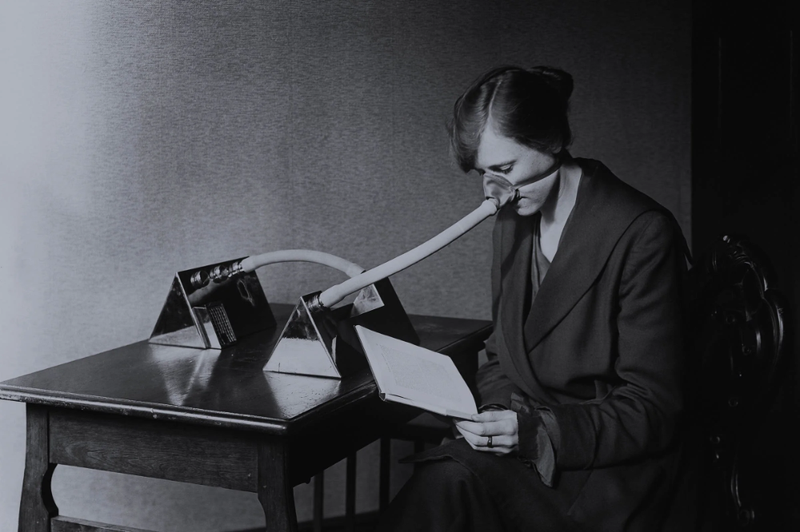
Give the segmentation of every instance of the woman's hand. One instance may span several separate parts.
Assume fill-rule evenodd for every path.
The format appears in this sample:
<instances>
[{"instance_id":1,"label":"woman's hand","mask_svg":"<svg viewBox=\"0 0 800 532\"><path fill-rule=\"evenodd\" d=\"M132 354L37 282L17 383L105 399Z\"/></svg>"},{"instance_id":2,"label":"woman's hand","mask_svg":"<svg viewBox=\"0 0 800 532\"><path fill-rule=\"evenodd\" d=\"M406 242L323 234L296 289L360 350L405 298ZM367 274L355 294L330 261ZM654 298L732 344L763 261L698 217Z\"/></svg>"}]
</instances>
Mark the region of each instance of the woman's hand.
<instances>
[{"instance_id":1,"label":"woman's hand","mask_svg":"<svg viewBox=\"0 0 800 532\"><path fill-rule=\"evenodd\" d=\"M485 452L491 452L498 455L504 455L516 450L519 442L517 413L509 410L492 410L471 416L473 421L457 420L455 426L473 449Z\"/></svg>"}]
</instances>

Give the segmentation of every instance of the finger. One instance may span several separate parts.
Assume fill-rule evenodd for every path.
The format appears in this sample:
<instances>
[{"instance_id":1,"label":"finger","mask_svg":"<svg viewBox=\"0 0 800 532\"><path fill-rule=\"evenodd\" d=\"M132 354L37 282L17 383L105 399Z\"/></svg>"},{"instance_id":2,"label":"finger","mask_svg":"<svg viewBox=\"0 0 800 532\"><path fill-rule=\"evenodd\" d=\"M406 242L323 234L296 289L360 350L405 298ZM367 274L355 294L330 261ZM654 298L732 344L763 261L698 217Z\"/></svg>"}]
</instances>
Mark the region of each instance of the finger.
<instances>
[{"instance_id":1,"label":"finger","mask_svg":"<svg viewBox=\"0 0 800 532\"><path fill-rule=\"evenodd\" d=\"M467 421L460 421L456 423L457 426L478 436L499 435L505 434L506 435L516 433L516 426L510 418L498 421L484 422L479 423Z\"/></svg>"},{"instance_id":2,"label":"finger","mask_svg":"<svg viewBox=\"0 0 800 532\"><path fill-rule=\"evenodd\" d=\"M516 441L512 436L504 435L496 435L492 437L492 447L489 447L488 443L488 438L484 438L483 445L486 448L493 451L504 450L507 452L513 449L516 445Z\"/></svg>"},{"instance_id":3,"label":"finger","mask_svg":"<svg viewBox=\"0 0 800 532\"><path fill-rule=\"evenodd\" d=\"M480 448L486 445L487 441L486 437L476 435L468 431L463 430L459 429L460 433L473 449L480 450Z\"/></svg>"},{"instance_id":4,"label":"finger","mask_svg":"<svg viewBox=\"0 0 800 532\"><path fill-rule=\"evenodd\" d=\"M493 452L497 454L506 454L512 451L516 448L516 444L515 440L512 436L504 435L493 435L491 440L492 446L489 447L489 436L479 436L467 431L460 431L464 438L470 445L473 449L481 451Z\"/></svg>"},{"instance_id":5,"label":"finger","mask_svg":"<svg viewBox=\"0 0 800 532\"><path fill-rule=\"evenodd\" d=\"M464 440L469 444L472 449L478 450L478 437L471 433L463 431L457 426L457 429L461 435Z\"/></svg>"},{"instance_id":6,"label":"finger","mask_svg":"<svg viewBox=\"0 0 800 532\"><path fill-rule=\"evenodd\" d=\"M461 431L467 431L475 435L481 436L485 435L485 428L483 423L478 423L466 421L456 421L456 427Z\"/></svg>"},{"instance_id":7,"label":"finger","mask_svg":"<svg viewBox=\"0 0 800 532\"><path fill-rule=\"evenodd\" d=\"M516 412L508 410L490 410L471 416L471 420L475 422L488 422L502 420L512 418L517 416Z\"/></svg>"}]
</instances>

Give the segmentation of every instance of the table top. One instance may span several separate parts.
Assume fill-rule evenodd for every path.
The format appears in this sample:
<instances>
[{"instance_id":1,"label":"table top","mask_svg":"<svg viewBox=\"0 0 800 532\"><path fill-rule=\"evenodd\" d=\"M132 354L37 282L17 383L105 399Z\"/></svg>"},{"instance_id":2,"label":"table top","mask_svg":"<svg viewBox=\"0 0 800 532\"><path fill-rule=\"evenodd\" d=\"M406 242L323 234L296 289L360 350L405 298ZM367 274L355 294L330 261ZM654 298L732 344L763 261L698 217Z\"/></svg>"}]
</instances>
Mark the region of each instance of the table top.
<instances>
[{"instance_id":1,"label":"table top","mask_svg":"<svg viewBox=\"0 0 800 532\"><path fill-rule=\"evenodd\" d=\"M276 434L287 434L314 418L377 394L374 381L368 367L340 380L325 378L264 372L263 368L294 306L283 304L271 304L278 326L246 338L235 345L221 350L188 348L150 344L146 340L5 381L0 384L0 399L159 419L167 419L191 423L243 429ZM478 352L491 329L490 321L409 315L423 347L451 355L461 352Z\"/></svg>"}]
</instances>

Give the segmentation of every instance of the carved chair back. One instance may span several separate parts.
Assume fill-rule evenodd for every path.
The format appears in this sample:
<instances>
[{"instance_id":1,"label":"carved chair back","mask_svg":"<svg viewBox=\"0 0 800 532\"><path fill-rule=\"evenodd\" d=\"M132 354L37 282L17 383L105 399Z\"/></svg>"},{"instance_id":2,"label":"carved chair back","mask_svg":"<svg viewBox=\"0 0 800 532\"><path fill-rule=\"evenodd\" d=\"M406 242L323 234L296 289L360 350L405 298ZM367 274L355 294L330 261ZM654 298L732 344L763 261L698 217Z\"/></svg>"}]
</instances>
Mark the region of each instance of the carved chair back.
<instances>
[{"instance_id":1,"label":"carved chair back","mask_svg":"<svg viewBox=\"0 0 800 532\"><path fill-rule=\"evenodd\" d=\"M775 289L775 275L762 252L743 238L725 236L704 255L689 272L689 297L688 328L692 360L693 415L701 440L701 500L712 508L712 529L737 530L752 530L759 519L753 472L758 465L753 454L755 439L778 390L787 353L786 304L782 295Z\"/></svg>"}]
</instances>

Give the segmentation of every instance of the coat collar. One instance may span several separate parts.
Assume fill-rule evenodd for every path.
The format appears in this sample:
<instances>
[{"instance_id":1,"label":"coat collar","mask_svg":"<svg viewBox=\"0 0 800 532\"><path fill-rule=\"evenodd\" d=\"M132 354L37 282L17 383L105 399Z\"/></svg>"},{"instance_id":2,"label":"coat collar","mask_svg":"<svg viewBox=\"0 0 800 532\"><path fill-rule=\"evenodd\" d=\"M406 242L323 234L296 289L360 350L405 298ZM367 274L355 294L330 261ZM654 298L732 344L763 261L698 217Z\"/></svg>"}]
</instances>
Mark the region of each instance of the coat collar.
<instances>
[{"instance_id":1,"label":"coat collar","mask_svg":"<svg viewBox=\"0 0 800 532\"><path fill-rule=\"evenodd\" d=\"M500 323L506 345L514 353L530 353L543 339L568 313L597 280L618 240L635 218L643 212L661 207L656 203L619 180L600 162L584 159L576 159L582 170L581 181L571 219L560 242L559 248L526 318L524 308L529 285L533 241L534 217L520 217L509 208L503 219L501 231L501 278L502 294L499 311ZM516 367L524 375L530 373L520 366L519 357L511 356Z\"/></svg>"}]
</instances>

